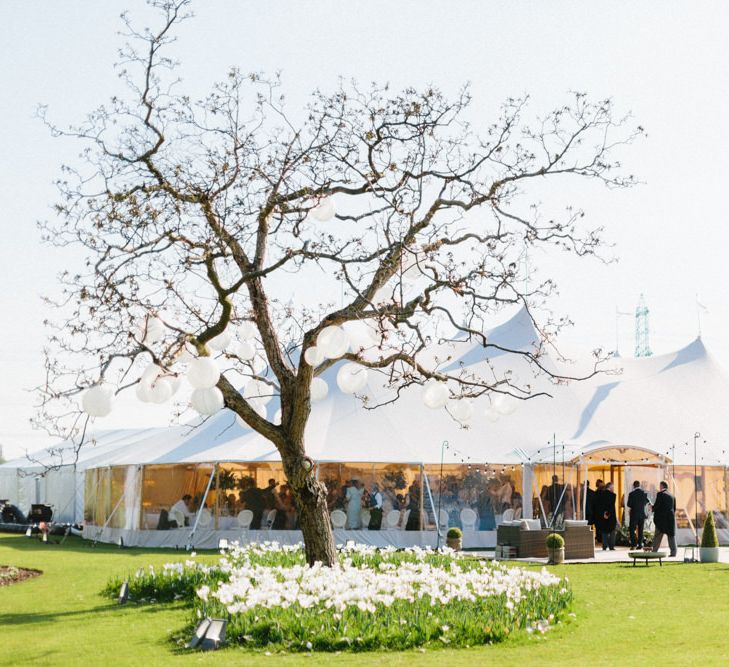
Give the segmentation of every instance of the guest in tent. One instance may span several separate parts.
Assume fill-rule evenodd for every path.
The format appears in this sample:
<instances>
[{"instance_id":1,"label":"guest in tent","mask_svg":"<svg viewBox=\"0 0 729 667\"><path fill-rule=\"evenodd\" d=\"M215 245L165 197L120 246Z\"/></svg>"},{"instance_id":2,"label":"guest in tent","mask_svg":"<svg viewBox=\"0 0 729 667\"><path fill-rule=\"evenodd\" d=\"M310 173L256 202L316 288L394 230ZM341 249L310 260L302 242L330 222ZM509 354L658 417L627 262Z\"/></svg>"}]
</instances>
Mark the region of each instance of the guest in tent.
<instances>
[{"instance_id":1,"label":"guest in tent","mask_svg":"<svg viewBox=\"0 0 729 667\"><path fill-rule=\"evenodd\" d=\"M184 516L185 524L190 525L191 518L194 517L193 500L191 494L186 494L172 506L170 510L170 515L174 512L179 512Z\"/></svg>"},{"instance_id":2,"label":"guest in tent","mask_svg":"<svg viewBox=\"0 0 729 667\"><path fill-rule=\"evenodd\" d=\"M351 485L347 487L346 493L347 505L347 527L351 530L357 530L361 528L361 520L362 498L364 490L364 485L357 479L351 479Z\"/></svg>"},{"instance_id":3,"label":"guest in tent","mask_svg":"<svg viewBox=\"0 0 729 667\"><path fill-rule=\"evenodd\" d=\"M413 482L408 489L407 502L407 508L409 511L407 522L405 526L405 530L410 531L421 530L420 515L420 490L417 484Z\"/></svg>"},{"instance_id":4,"label":"guest in tent","mask_svg":"<svg viewBox=\"0 0 729 667\"><path fill-rule=\"evenodd\" d=\"M369 530L380 530L383 516L383 506L384 500L383 495L379 488L378 484L374 483L369 494L369 499L370 519L368 527Z\"/></svg>"}]
</instances>

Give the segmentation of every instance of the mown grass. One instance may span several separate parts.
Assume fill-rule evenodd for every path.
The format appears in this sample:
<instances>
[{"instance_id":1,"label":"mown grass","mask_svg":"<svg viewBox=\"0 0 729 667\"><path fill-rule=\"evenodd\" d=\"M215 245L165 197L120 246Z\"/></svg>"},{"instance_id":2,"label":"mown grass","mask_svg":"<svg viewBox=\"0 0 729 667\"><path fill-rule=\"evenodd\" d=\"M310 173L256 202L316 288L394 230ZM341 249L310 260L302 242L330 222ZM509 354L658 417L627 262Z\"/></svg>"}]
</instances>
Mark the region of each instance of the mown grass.
<instances>
[{"instance_id":1,"label":"mown grass","mask_svg":"<svg viewBox=\"0 0 729 667\"><path fill-rule=\"evenodd\" d=\"M708 565L675 563L634 568L628 562L603 565L565 565L549 569L570 579L574 596L574 616L546 634L512 637L501 644L469 649L449 649L359 654L316 654L317 664L376 665L476 665L496 662L512 665L554 665L572 662L659 662L666 665L690 664L725 665L728 661L726 629L729 624L729 564ZM165 550L118 549L104 544L91 549L85 541L69 539L64 546L48 545L16 535L0 537L0 564L41 569L44 575L0 589L0 626L2 630L1 665L181 665L200 664L233 665L310 664L312 659L302 655L270 656L234 648L211 654L176 653L169 638L189 620L189 609L178 603L120 607L98 594L110 576L150 565L160 566L166 562L187 559L184 553ZM213 563L218 554L199 554L198 559Z\"/></svg>"}]
</instances>

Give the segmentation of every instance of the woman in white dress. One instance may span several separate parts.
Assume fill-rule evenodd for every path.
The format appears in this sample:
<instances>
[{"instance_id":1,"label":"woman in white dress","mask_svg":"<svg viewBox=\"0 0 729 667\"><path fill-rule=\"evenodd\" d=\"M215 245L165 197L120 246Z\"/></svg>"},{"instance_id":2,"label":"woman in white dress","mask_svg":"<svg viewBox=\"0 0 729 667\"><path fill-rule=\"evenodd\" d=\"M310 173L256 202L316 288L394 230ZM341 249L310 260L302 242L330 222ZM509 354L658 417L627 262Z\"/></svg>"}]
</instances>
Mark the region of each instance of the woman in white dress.
<instances>
[{"instance_id":1,"label":"woman in white dress","mask_svg":"<svg viewBox=\"0 0 729 667\"><path fill-rule=\"evenodd\" d=\"M346 495L347 503L347 528L351 530L361 529L361 511L362 497L364 490L364 486L359 480L353 479L351 484L347 489Z\"/></svg>"}]
</instances>

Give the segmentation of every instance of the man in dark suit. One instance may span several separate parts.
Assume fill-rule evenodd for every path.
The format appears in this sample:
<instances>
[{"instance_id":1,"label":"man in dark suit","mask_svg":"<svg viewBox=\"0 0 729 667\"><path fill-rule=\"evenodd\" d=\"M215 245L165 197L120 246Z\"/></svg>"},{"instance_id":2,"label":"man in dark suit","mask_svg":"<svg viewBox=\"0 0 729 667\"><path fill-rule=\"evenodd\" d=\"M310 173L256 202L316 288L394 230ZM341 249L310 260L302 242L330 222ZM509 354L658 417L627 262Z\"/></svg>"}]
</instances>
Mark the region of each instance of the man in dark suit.
<instances>
[{"instance_id":1,"label":"man in dark suit","mask_svg":"<svg viewBox=\"0 0 729 667\"><path fill-rule=\"evenodd\" d=\"M655 528L655 535L653 545L653 551L658 552L664 535L668 536L668 542L671 556L675 557L677 553L676 539L675 536L676 531L675 516L675 499L668 491L668 484L662 480L653 508Z\"/></svg>"},{"instance_id":2,"label":"man in dark suit","mask_svg":"<svg viewBox=\"0 0 729 667\"><path fill-rule=\"evenodd\" d=\"M646 506L649 502L646 492L640 487L640 483L637 479L633 484L633 488L628 497L627 505L630 510L630 514L629 529L631 548L636 548L636 531L637 533L637 548L643 548L643 538L644 522L646 518Z\"/></svg>"}]
</instances>

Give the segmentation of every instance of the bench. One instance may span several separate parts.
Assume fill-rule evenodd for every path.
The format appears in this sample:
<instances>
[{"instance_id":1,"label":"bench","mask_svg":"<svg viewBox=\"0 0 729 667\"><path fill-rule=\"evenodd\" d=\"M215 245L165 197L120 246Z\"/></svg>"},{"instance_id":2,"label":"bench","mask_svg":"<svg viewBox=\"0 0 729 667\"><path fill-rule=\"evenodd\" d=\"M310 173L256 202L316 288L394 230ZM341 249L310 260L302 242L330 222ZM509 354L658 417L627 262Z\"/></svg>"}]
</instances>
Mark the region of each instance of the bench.
<instances>
[{"instance_id":1,"label":"bench","mask_svg":"<svg viewBox=\"0 0 729 667\"><path fill-rule=\"evenodd\" d=\"M668 556L666 552L659 551L655 552L649 551L631 551L627 554L633 559L633 566L637 565L636 564L636 560L641 559L645 561L646 566L648 565L648 561L657 559L659 562L659 564L662 568L662 559Z\"/></svg>"}]
</instances>

